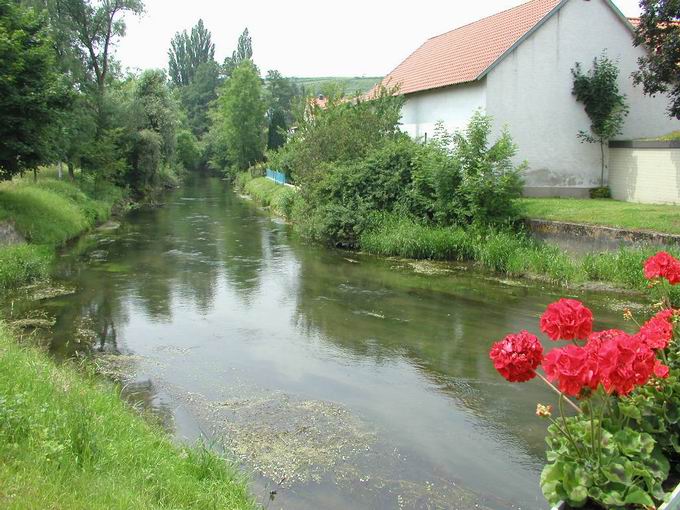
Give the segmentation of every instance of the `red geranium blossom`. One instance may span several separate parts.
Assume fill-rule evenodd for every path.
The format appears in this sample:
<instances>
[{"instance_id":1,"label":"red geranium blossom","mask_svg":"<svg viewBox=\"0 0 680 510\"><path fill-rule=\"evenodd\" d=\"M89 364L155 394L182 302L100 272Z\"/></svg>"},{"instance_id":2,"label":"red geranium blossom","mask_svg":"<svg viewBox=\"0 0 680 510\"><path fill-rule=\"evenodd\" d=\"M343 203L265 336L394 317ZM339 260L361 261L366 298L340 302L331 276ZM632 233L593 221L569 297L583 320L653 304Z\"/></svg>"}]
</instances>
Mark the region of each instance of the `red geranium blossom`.
<instances>
[{"instance_id":1,"label":"red geranium blossom","mask_svg":"<svg viewBox=\"0 0 680 510\"><path fill-rule=\"evenodd\" d=\"M507 336L501 341L494 344L490 352L490 356L498 372L510 382L524 382L533 379L536 375L535 370L541 363L543 356L543 347L536 336L526 331L523 331L517 334L512 334Z\"/></svg>"},{"instance_id":2,"label":"red geranium blossom","mask_svg":"<svg viewBox=\"0 0 680 510\"><path fill-rule=\"evenodd\" d=\"M561 299L557 302L549 305L540 320L540 324L541 330L545 333L553 340L559 340L586 339L592 331L593 317L592 312L579 301L571 299Z\"/></svg>"},{"instance_id":3,"label":"red geranium blossom","mask_svg":"<svg viewBox=\"0 0 680 510\"><path fill-rule=\"evenodd\" d=\"M673 325L671 321L674 311L669 308L658 313L642 326L639 332L636 336L651 349L665 349L673 335Z\"/></svg>"},{"instance_id":4,"label":"red geranium blossom","mask_svg":"<svg viewBox=\"0 0 680 510\"><path fill-rule=\"evenodd\" d=\"M648 259L644 265L644 275L646 279L664 278L667 280L673 285L680 283L680 262L670 254L664 251L661 251Z\"/></svg>"},{"instance_id":5,"label":"red geranium blossom","mask_svg":"<svg viewBox=\"0 0 680 510\"><path fill-rule=\"evenodd\" d=\"M548 378L552 381L557 381L560 391L568 395L575 396L579 395L583 387L592 385L594 373L591 359L587 350L581 347L574 345L567 345L565 347L554 349L547 354L543 362L543 368Z\"/></svg>"}]
</instances>

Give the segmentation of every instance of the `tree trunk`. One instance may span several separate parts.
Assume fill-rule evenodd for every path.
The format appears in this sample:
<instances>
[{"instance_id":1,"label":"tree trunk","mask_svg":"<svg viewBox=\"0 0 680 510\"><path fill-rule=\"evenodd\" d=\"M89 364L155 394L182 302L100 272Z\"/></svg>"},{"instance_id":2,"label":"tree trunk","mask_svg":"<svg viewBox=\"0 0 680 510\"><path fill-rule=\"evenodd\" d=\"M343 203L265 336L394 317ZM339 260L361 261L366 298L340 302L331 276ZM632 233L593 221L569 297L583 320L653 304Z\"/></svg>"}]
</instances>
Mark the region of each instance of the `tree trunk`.
<instances>
[{"instance_id":1,"label":"tree trunk","mask_svg":"<svg viewBox=\"0 0 680 510\"><path fill-rule=\"evenodd\" d=\"M604 140L600 139L601 157L601 174L600 187L604 187L604 179L605 161Z\"/></svg>"},{"instance_id":2,"label":"tree trunk","mask_svg":"<svg viewBox=\"0 0 680 510\"><path fill-rule=\"evenodd\" d=\"M58 179L61 180L63 179L63 163L60 159L58 166Z\"/></svg>"},{"instance_id":3,"label":"tree trunk","mask_svg":"<svg viewBox=\"0 0 680 510\"><path fill-rule=\"evenodd\" d=\"M74 181L75 177L74 176L74 166L72 162L70 160L67 164L69 179L70 181Z\"/></svg>"},{"instance_id":4,"label":"tree trunk","mask_svg":"<svg viewBox=\"0 0 680 510\"><path fill-rule=\"evenodd\" d=\"M35 168L33 169L34 183L37 183L37 168Z\"/></svg>"}]
</instances>

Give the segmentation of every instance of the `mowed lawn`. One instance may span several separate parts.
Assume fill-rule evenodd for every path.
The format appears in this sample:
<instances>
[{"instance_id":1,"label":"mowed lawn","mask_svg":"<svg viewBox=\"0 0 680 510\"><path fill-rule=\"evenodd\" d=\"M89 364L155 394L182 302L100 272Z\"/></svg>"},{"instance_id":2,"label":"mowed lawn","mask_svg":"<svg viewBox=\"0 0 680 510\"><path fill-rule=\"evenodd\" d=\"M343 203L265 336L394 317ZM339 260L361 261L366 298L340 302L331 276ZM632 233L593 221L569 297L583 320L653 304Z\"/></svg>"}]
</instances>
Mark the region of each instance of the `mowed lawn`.
<instances>
[{"instance_id":1,"label":"mowed lawn","mask_svg":"<svg viewBox=\"0 0 680 510\"><path fill-rule=\"evenodd\" d=\"M527 218L593 224L628 229L661 232L671 234L680 234L680 206L672 205L657 205L639 204L606 199L535 198L523 198L518 201L522 215Z\"/></svg>"}]
</instances>

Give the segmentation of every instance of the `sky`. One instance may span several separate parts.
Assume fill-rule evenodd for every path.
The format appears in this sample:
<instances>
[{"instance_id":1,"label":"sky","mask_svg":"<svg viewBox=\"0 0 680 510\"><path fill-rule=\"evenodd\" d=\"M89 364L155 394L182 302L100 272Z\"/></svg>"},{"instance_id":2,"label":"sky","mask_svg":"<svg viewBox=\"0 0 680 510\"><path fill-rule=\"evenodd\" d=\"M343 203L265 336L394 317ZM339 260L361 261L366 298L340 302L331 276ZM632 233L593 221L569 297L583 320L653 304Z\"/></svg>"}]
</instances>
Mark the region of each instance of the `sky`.
<instances>
[{"instance_id":1,"label":"sky","mask_svg":"<svg viewBox=\"0 0 680 510\"><path fill-rule=\"evenodd\" d=\"M116 55L123 65L131 69L167 68L167 51L172 37L178 31L189 29L201 18L211 32L216 48L216 59L220 62L234 50L239 34L247 27L253 39L253 58L262 72L275 68L287 76L311 77L330 76L384 76L428 38L508 8L521 4L523 0L419 0L415 2L403 2L372 0L345 0L341 3L304 0L247 0L236 2L221 0L145 0L146 12L141 18L127 18L127 35L118 43ZM625 16L639 15L638 0L614 0Z\"/></svg>"}]
</instances>

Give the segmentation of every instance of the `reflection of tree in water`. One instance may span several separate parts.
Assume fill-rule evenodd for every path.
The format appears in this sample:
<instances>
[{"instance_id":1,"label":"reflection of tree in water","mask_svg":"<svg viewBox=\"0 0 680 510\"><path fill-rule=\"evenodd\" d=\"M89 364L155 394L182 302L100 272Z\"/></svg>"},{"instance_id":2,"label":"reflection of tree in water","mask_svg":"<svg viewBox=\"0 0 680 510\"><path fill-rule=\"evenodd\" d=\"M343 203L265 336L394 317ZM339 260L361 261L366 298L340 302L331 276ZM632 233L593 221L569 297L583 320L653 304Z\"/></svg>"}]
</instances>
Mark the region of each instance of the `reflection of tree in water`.
<instances>
[{"instance_id":1,"label":"reflection of tree in water","mask_svg":"<svg viewBox=\"0 0 680 510\"><path fill-rule=\"evenodd\" d=\"M538 314L550 297L527 288L505 286L465 274L428 276L391 268L392 262L382 262L367 258L353 264L331 254L326 261L323 255L300 253L301 267L297 306L298 325L312 338L315 332L355 357L368 358L379 364L405 361L419 371L441 392L452 398L469 413L480 418L480 426L494 428L496 436L509 433L518 438L536 455L542 455L544 425L533 417L536 402L552 399L552 395L539 384L510 385L497 375L488 357L490 344L511 331L526 328L536 329Z\"/></svg>"}]
</instances>

